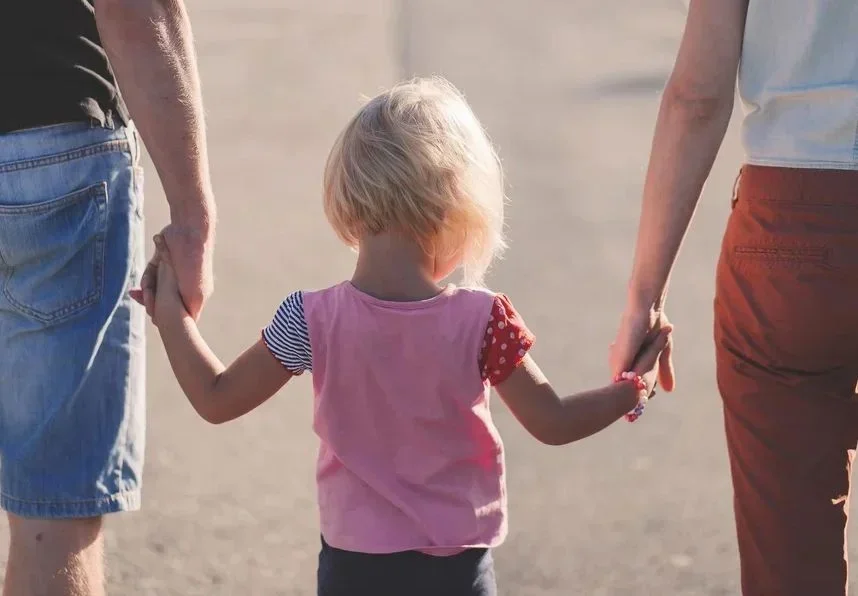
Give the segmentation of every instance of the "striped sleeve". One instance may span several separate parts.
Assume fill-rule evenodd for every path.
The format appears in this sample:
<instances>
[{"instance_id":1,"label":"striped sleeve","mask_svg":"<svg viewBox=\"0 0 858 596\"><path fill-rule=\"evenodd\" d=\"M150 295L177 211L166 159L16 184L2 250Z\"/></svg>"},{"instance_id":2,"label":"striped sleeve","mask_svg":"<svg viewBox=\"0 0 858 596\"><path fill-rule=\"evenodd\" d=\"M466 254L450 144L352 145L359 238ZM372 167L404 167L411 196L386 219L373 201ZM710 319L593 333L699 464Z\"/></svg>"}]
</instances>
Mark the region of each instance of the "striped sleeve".
<instances>
[{"instance_id":1,"label":"striped sleeve","mask_svg":"<svg viewBox=\"0 0 858 596\"><path fill-rule=\"evenodd\" d=\"M305 317L303 303L303 293L299 291L291 294L282 302L273 319L262 333L263 339L267 347L278 361L291 372L296 375L312 370L312 355L308 329Z\"/></svg>"}]
</instances>

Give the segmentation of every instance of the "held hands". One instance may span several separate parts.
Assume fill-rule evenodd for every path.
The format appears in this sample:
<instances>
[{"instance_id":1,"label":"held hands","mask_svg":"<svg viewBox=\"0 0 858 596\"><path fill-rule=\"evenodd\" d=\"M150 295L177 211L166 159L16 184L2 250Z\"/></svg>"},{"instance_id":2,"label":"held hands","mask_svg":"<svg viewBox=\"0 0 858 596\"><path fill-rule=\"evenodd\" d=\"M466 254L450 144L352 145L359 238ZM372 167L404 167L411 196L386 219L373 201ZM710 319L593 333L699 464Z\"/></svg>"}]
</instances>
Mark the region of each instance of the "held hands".
<instances>
[{"instance_id":1,"label":"held hands","mask_svg":"<svg viewBox=\"0 0 858 596\"><path fill-rule=\"evenodd\" d=\"M644 366L643 358L653 356L653 341L661 341L655 334L664 329L672 330L672 326L663 311L648 310L627 311L624 315L614 343L611 345L609 358L612 376L631 369L646 378L640 367ZM648 383L648 387L653 387L656 378L665 391L673 391L675 384L675 376L672 358L673 343L672 334L668 333L663 348L654 353L655 362L645 371L652 374L652 383Z\"/></svg>"},{"instance_id":2,"label":"held hands","mask_svg":"<svg viewBox=\"0 0 858 596\"><path fill-rule=\"evenodd\" d=\"M163 236L159 234L154 237L156 251L147 268L150 278L148 283L139 291L139 297L133 297L144 305L154 324L158 326L169 319L180 319L191 315L183 300L171 253Z\"/></svg>"},{"instance_id":3,"label":"held hands","mask_svg":"<svg viewBox=\"0 0 858 596\"><path fill-rule=\"evenodd\" d=\"M672 325L667 321L666 317L661 317L647 335L640 350L635 359L630 371L642 377L649 394L653 392L660 374L660 362L664 354L669 348L671 340Z\"/></svg>"},{"instance_id":4,"label":"held hands","mask_svg":"<svg viewBox=\"0 0 858 596\"><path fill-rule=\"evenodd\" d=\"M212 251L213 233L205 232L204 226L170 223L155 238L160 238L164 247L171 256L170 264L175 281L188 312L194 320L198 319L203 307L213 290ZM159 265L163 252L160 248L152 258L144 271L139 289L135 289L130 292L131 297L146 308L150 317L154 317L155 292L160 272Z\"/></svg>"}]
</instances>

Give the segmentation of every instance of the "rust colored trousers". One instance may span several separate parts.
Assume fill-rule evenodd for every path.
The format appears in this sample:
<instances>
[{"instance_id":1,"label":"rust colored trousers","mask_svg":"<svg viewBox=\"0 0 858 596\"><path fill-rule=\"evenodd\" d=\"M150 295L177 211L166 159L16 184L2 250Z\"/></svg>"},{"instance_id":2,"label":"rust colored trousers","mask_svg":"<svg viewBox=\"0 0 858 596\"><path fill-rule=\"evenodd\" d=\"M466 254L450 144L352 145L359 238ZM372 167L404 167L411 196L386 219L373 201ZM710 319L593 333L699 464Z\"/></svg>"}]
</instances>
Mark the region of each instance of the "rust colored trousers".
<instances>
[{"instance_id":1,"label":"rust colored trousers","mask_svg":"<svg viewBox=\"0 0 858 596\"><path fill-rule=\"evenodd\" d=\"M858 438L858 274L858 171L814 170L745 166L741 171L718 266L715 306L715 335L718 385L723 399L726 434L734 489L734 506L741 565L742 588L744 596L844 596L847 588L847 558L845 540L852 463Z\"/></svg>"}]
</instances>

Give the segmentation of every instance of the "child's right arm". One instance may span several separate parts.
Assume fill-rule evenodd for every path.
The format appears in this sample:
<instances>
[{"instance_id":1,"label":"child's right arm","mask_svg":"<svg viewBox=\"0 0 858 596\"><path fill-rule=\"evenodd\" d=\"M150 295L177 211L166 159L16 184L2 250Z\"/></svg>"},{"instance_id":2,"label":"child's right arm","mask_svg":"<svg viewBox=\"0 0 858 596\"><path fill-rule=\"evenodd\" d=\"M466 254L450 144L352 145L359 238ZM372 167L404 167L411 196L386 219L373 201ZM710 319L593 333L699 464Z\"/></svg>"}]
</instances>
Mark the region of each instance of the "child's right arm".
<instances>
[{"instance_id":1,"label":"child's right arm","mask_svg":"<svg viewBox=\"0 0 858 596\"><path fill-rule=\"evenodd\" d=\"M563 397L559 397L533 359L528 354L510 376L495 387L499 395L517 419L537 440L550 445L563 445L585 438L602 430L635 408L641 397L641 390L631 381L622 381L600 388ZM653 388L655 380L655 367L660 354L667 344L670 328L660 330L639 356L632 371L643 378L648 391Z\"/></svg>"},{"instance_id":2,"label":"child's right arm","mask_svg":"<svg viewBox=\"0 0 858 596\"><path fill-rule=\"evenodd\" d=\"M176 379L193 407L202 418L211 424L219 424L233 420L253 410L273 396L289 381L292 375L270 352L263 340L259 340L245 351L233 362L227 366L216 356L202 336L190 315L160 317L158 324L158 329Z\"/></svg>"},{"instance_id":3,"label":"child's right arm","mask_svg":"<svg viewBox=\"0 0 858 596\"><path fill-rule=\"evenodd\" d=\"M200 333L194 320L187 311L181 297L169 252L162 238L158 235L156 242L160 259L154 298L153 320L158 329L173 371L180 386L199 415L211 424L218 424L235 419L256 408L280 390L294 376L271 353L263 340L259 340L228 366L224 365L211 349Z\"/></svg>"}]
</instances>

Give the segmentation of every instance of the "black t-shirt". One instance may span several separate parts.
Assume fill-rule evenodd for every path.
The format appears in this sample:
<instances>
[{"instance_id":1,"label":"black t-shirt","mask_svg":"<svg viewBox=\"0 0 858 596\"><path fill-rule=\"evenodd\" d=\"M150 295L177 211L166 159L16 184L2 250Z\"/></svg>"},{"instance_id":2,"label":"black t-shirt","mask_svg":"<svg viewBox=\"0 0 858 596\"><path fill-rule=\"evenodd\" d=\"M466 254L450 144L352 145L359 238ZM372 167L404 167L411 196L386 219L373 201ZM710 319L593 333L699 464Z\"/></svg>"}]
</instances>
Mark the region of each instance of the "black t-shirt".
<instances>
[{"instance_id":1,"label":"black t-shirt","mask_svg":"<svg viewBox=\"0 0 858 596\"><path fill-rule=\"evenodd\" d=\"M0 0L0 133L67 122L86 121L119 125L127 123L128 115L98 33L91 0Z\"/></svg>"}]
</instances>

